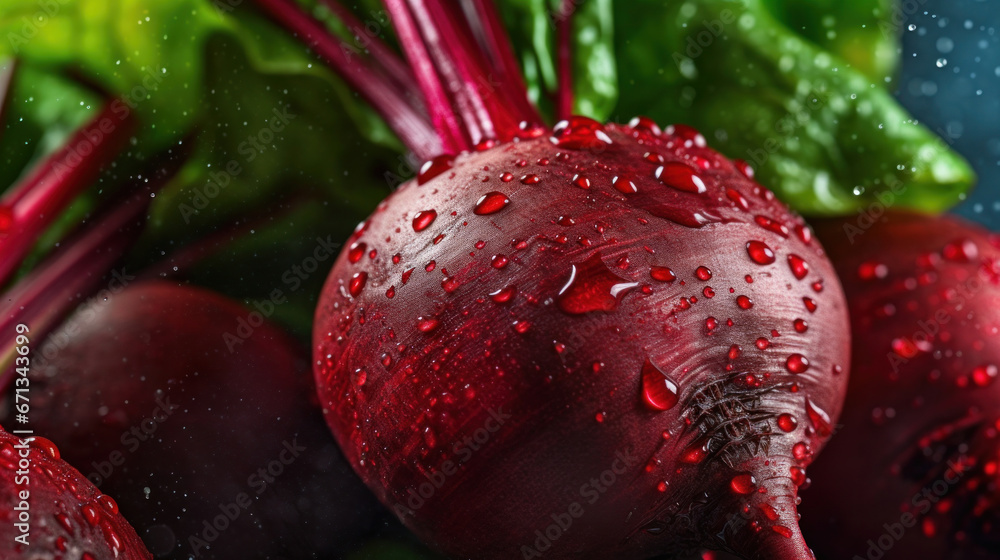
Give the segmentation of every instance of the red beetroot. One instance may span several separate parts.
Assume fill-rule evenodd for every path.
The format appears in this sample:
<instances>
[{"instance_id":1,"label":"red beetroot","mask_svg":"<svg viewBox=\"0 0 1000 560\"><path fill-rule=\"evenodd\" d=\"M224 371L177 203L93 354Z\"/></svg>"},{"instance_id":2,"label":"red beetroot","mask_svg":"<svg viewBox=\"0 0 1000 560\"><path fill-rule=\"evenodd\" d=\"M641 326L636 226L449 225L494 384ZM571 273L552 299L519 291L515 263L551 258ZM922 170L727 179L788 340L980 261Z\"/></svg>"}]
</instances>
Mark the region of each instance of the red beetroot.
<instances>
[{"instance_id":1,"label":"red beetroot","mask_svg":"<svg viewBox=\"0 0 1000 560\"><path fill-rule=\"evenodd\" d=\"M539 138L460 157L436 178L405 184L359 229L331 272L317 315L314 340L320 393L330 425L355 468L408 525L428 541L459 557L640 558L696 546L730 547L750 558L806 558L810 554L797 530L796 493L812 456L823 444L840 409L849 354L846 309L835 274L799 219L683 127L661 136L641 128L587 123L595 132L584 134L579 123L562 136L607 137L600 154ZM576 505L584 512L558 538L538 537ZM612 484L587 482L618 469Z\"/></svg>"},{"instance_id":2,"label":"red beetroot","mask_svg":"<svg viewBox=\"0 0 1000 560\"><path fill-rule=\"evenodd\" d=\"M61 459L58 448L50 441L41 437L22 440L0 428L0 540L0 556L6 560L27 560L47 558L78 558L82 560L151 560L152 556L145 548L134 530L122 516L114 499L102 493L78 471ZM23 522L26 526L24 531L16 525Z\"/></svg>"},{"instance_id":3,"label":"red beetroot","mask_svg":"<svg viewBox=\"0 0 1000 560\"><path fill-rule=\"evenodd\" d=\"M161 558L232 558L334 556L344 553L354 538L372 522L377 504L344 462L321 418L303 354L272 325L259 322L260 315L222 297L200 289L154 282L138 284L81 309L53 336L58 352L49 359L35 358L32 371L32 424L62 446L66 458L79 466L102 489L114 495L154 554Z\"/></svg>"},{"instance_id":4,"label":"red beetroot","mask_svg":"<svg viewBox=\"0 0 1000 560\"><path fill-rule=\"evenodd\" d=\"M735 550L747 558L800 559L812 556L797 527L796 496L807 466L830 434L846 385L849 346L846 307L836 276L805 224L752 179L752 170L706 148L704 136L684 125L661 128L642 117L626 127L572 117L547 130L529 105L490 1L473 0L462 10L439 0L386 0L439 141L428 144L412 123L421 113L388 110L379 72L358 72L381 65L350 58L317 24L285 0L256 0L274 19L291 28L368 97L416 154L459 153L433 158L358 228L330 274L316 314L314 330L315 373L327 420L355 469L404 522L426 541L459 558L637 558L688 553L702 545ZM572 105L570 91L558 94L562 111Z\"/></svg>"},{"instance_id":5,"label":"red beetroot","mask_svg":"<svg viewBox=\"0 0 1000 560\"><path fill-rule=\"evenodd\" d=\"M821 558L920 558L930 560L951 558L976 559L995 558L1000 546L1000 492L997 485L1000 460L1000 383L995 382L1000 361L1000 255L996 236L959 218L895 213L866 230L858 229L856 220L825 223L819 230L842 279L850 304L854 337L852 377L840 430L812 472L815 483L807 494L804 527Z\"/></svg>"}]
</instances>

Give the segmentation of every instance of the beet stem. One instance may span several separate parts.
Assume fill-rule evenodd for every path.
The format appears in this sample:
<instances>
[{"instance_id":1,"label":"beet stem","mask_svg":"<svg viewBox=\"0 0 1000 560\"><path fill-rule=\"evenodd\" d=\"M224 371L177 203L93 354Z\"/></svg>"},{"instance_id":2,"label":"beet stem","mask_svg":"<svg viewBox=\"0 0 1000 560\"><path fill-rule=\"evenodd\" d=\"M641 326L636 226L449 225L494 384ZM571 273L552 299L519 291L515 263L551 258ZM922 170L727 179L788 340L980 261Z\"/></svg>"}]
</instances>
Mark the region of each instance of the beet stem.
<instances>
[{"instance_id":1,"label":"beet stem","mask_svg":"<svg viewBox=\"0 0 1000 560\"><path fill-rule=\"evenodd\" d=\"M0 235L0 282L6 282L35 244L39 235L56 220L59 214L76 196L97 179L102 168L117 157L131 135L134 123L130 113L121 114L114 104L108 103L92 120L75 132L64 145L41 162L0 199L0 210L9 216L9 227L4 235Z\"/></svg>"},{"instance_id":2,"label":"beet stem","mask_svg":"<svg viewBox=\"0 0 1000 560\"><path fill-rule=\"evenodd\" d=\"M406 97L415 111L422 113L425 111L418 90L412 86L415 79L411 70L390 46L378 37L371 36L365 25L348 9L337 0L319 0L327 8L357 37L367 37L368 41L365 47L368 51L373 62L381 65L381 69L384 74Z\"/></svg>"},{"instance_id":3,"label":"beet stem","mask_svg":"<svg viewBox=\"0 0 1000 560\"><path fill-rule=\"evenodd\" d=\"M433 125L439 136L445 152L455 153L472 148L462 133L462 127L456 118L446 91L438 75L434 60L423 42L419 29L407 7L404 0L385 0L384 5L391 16L396 30L407 57L413 67L414 72L427 104Z\"/></svg>"},{"instance_id":4,"label":"beet stem","mask_svg":"<svg viewBox=\"0 0 1000 560\"><path fill-rule=\"evenodd\" d=\"M508 86L501 89L509 94L508 99L510 104L523 119L540 125L543 119L528 97L527 90L516 55L495 5L491 0L471 0L472 11L469 15L470 24L482 38L486 52L492 55L492 62L499 75L498 81Z\"/></svg>"},{"instance_id":5,"label":"beet stem","mask_svg":"<svg viewBox=\"0 0 1000 560\"><path fill-rule=\"evenodd\" d=\"M427 159L442 152L441 141L424 116L413 108L403 92L392 85L392 81L360 58L349 55L350 47L329 32L323 24L303 11L293 0L254 0L255 4L289 31L295 34L316 54L356 90L380 113L404 144L420 158Z\"/></svg>"},{"instance_id":6,"label":"beet stem","mask_svg":"<svg viewBox=\"0 0 1000 560\"><path fill-rule=\"evenodd\" d=\"M576 7L573 0L562 0L561 5L556 17L558 50L557 58L558 68L558 87L556 103L556 111L558 119L567 119L572 115L574 99L573 91L572 60L572 17Z\"/></svg>"},{"instance_id":7,"label":"beet stem","mask_svg":"<svg viewBox=\"0 0 1000 560\"><path fill-rule=\"evenodd\" d=\"M138 230L144 223L153 194L169 181L180 168L186 158L175 157L162 163L153 178L137 179L124 200L91 219L92 224L71 237L60 249L6 292L0 305L0 332L13 332L17 324L27 324L31 330L30 336L35 348L39 348L45 336L86 297L97 291L102 284L104 275L128 250L135 242ZM14 337L8 337L0 350L0 390L6 389L11 382L16 351ZM127 282L128 276L123 270L122 282Z\"/></svg>"},{"instance_id":8,"label":"beet stem","mask_svg":"<svg viewBox=\"0 0 1000 560\"><path fill-rule=\"evenodd\" d=\"M459 21L456 17L464 14L439 0L408 0L410 7L419 23L426 42L456 102L455 107L464 120L474 145L489 139L508 141L517 136L519 119L514 116L515 107L504 102L505 96L500 93L514 85L497 81L495 68L474 38L468 20Z\"/></svg>"}]
</instances>

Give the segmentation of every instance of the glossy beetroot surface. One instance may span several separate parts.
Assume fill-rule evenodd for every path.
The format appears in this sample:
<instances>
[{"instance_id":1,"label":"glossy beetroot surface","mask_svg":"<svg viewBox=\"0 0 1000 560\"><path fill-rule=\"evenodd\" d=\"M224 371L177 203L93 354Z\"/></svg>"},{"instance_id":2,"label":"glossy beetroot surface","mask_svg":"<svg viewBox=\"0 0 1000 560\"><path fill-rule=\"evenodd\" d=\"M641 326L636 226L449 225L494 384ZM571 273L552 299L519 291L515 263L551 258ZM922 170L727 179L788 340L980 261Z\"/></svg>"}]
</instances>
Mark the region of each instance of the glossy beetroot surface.
<instances>
[{"instance_id":1,"label":"glossy beetroot surface","mask_svg":"<svg viewBox=\"0 0 1000 560\"><path fill-rule=\"evenodd\" d=\"M438 158L383 203L352 237L327 280L314 325L315 372L327 420L353 466L389 507L422 538L458 558L637 558L693 552L700 544L737 551L746 558L807 558L811 555L797 527L796 500L807 466L826 440L839 413L848 375L849 339L845 302L836 276L808 227L753 180L751 170L709 150L700 134L682 125L661 131L644 118L622 127L578 118L556 126L555 132L452 158Z\"/></svg>"},{"instance_id":2,"label":"glossy beetroot surface","mask_svg":"<svg viewBox=\"0 0 1000 560\"><path fill-rule=\"evenodd\" d=\"M84 560L152 560L152 556L145 548L134 530L122 516L114 499L102 493L79 472L60 458L59 449L50 441L41 437L22 440L0 428L0 548L0 556L6 560L28 560L56 558L70 558ZM26 537L14 524L27 521ZM28 542L27 546L14 539L20 537Z\"/></svg>"},{"instance_id":3,"label":"glossy beetroot surface","mask_svg":"<svg viewBox=\"0 0 1000 560\"><path fill-rule=\"evenodd\" d=\"M135 283L119 293L81 309L53 336L59 350L45 361L36 358L32 373L32 424L63 448L64 455L103 490L112 493L157 558L304 558L320 553L331 557L343 554L374 519L377 503L342 459L315 403L313 384L303 352L255 311L206 290L160 282Z\"/></svg>"},{"instance_id":4,"label":"glossy beetroot surface","mask_svg":"<svg viewBox=\"0 0 1000 560\"><path fill-rule=\"evenodd\" d=\"M1000 361L1000 251L997 238L981 228L953 217L930 217L898 213L864 231L854 221L825 223L819 230L842 279L849 300L855 337L852 377L840 431L811 472L816 483L806 493L803 521L808 539L822 558L869 558L978 559L995 558L1000 546L998 467L1000 459L1000 383L995 382Z\"/></svg>"}]
</instances>

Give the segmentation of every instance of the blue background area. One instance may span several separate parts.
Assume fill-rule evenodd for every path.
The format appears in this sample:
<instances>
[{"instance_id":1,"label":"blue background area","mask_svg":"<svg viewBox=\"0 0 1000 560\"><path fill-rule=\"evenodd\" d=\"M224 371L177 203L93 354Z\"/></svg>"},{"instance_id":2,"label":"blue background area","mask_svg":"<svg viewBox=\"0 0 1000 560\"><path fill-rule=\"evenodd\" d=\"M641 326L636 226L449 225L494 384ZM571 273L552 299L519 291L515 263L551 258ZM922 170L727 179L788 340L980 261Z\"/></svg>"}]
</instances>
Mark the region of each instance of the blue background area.
<instances>
[{"instance_id":1,"label":"blue background area","mask_svg":"<svg viewBox=\"0 0 1000 560\"><path fill-rule=\"evenodd\" d=\"M979 176L979 183L966 202L957 208L956 212L1000 231L1000 0L906 0L903 4L920 5L920 9L907 17L903 27L901 72L895 84L895 92L901 103L926 125L947 140L971 162Z\"/></svg>"}]
</instances>

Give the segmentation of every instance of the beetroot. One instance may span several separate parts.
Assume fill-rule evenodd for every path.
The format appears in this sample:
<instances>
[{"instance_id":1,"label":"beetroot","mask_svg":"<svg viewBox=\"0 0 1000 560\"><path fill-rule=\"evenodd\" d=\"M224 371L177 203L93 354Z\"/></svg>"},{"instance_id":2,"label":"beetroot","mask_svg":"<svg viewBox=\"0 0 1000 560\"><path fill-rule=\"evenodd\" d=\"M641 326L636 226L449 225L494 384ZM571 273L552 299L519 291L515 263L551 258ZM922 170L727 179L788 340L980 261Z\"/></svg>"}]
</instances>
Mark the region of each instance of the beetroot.
<instances>
[{"instance_id":1,"label":"beetroot","mask_svg":"<svg viewBox=\"0 0 1000 560\"><path fill-rule=\"evenodd\" d=\"M355 537L373 523L377 503L343 461L316 408L307 362L274 326L259 322L260 315L208 291L161 282L133 283L121 292L80 309L53 337L61 343L57 354L46 361L36 360L32 372L32 426L61 445L67 459L79 466L96 485L118 498L122 513L130 518L152 552L161 558L231 558L333 556L344 553Z\"/></svg>"},{"instance_id":2,"label":"beetroot","mask_svg":"<svg viewBox=\"0 0 1000 560\"><path fill-rule=\"evenodd\" d=\"M114 499L102 493L79 472L61 459L58 448L49 440L39 437L29 437L23 440L0 428L0 541L0 556L6 560L23 560L47 558L78 558L82 560L151 560L152 556L145 548L134 530L122 516Z\"/></svg>"},{"instance_id":3,"label":"beetroot","mask_svg":"<svg viewBox=\"0 0 1000 560\"><path fill-rule=\"evenodd\" d=\"M853 374L840 430L812 473L815 481L807 496L804 520L810 541L822 557L965 559L995 558L1000 545L1000 496L997 474L1000 463L1000 383L995 382L1000 358L1000 254L996 236L958 218L895 213L868 229L859 228L856 220L825 223L819 230L843 281L850 303L854 341Z\"/></svg>"},{"instance_id":4,"label":"beetroot","mask_svg":"<svg viewBox=\"0 0 1000 560\"><path fill-rule=\"evenodd\" d=\"M457 558L638 558L689 553L702 545L733 550L748 558L809 558L811 554L797 527L797 487L805 481L804 469L828 437L841 406L849 357L846 305L834 272L805 224L757 183L745 163L729 161L706 147L703 135L681 124L663 129L642 117L623 127L574 116L547 130L526 100L509 47L503 43L490 2L477 0L459 12L438 1L386 1L444 152L430 161L360 225L336 263L324 288L314 327L315 373L327 420L350 461L377 495L420 537ZM318 25L285 0L257 0L272 16L309 42L324 59L356 83L360 63L338 59L338 46ZM360 87L416 154L435 153L405 122L396 121L371 83ZM573 100L564 89L559 103L564 109Z\"/></svg>"}]
</instances>

